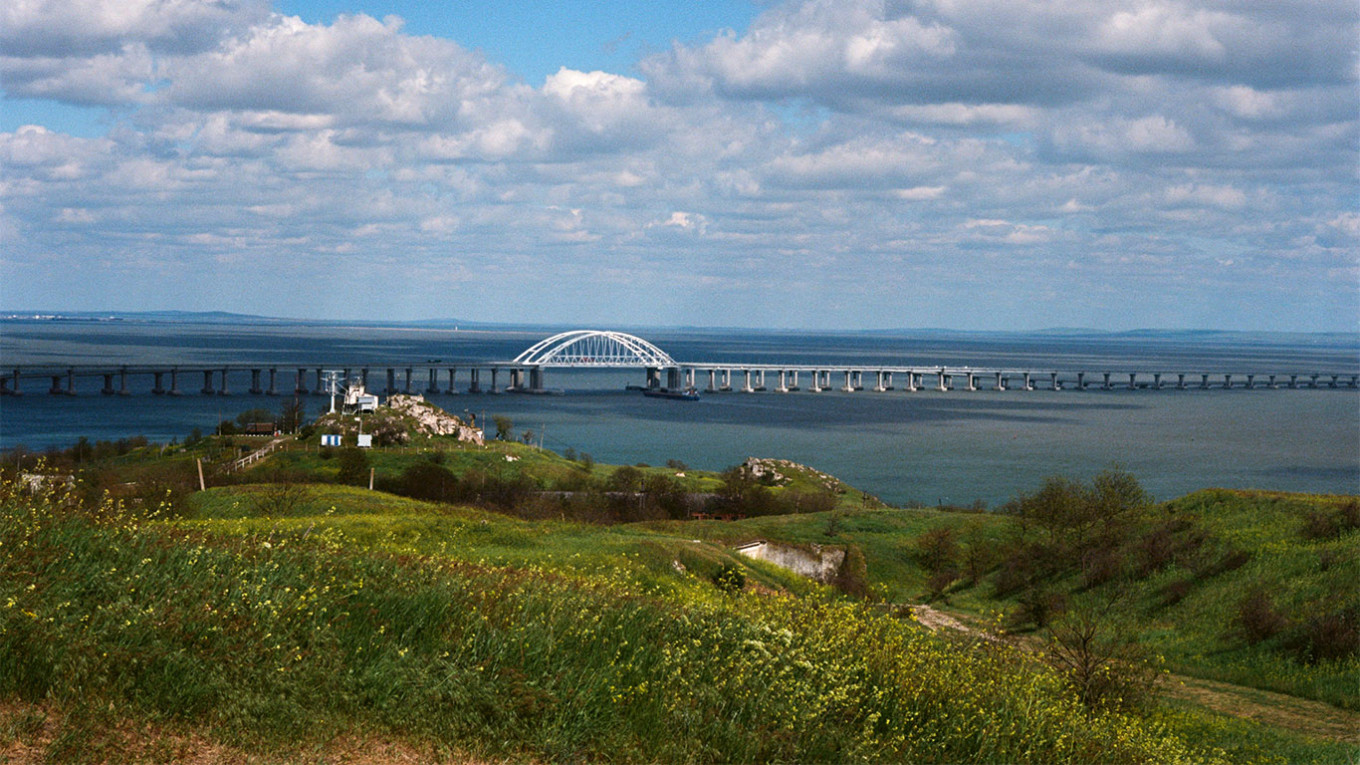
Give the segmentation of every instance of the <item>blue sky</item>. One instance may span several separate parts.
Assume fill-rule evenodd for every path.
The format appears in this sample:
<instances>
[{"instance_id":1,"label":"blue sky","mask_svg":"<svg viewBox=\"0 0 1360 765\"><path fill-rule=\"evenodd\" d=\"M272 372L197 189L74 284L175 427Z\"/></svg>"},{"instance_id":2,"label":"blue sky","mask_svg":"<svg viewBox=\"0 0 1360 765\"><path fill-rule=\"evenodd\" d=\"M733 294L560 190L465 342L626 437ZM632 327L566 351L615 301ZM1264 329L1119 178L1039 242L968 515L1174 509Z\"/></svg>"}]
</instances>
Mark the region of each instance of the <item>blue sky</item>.
<instances>
[{"instance_id":1,"label":"blue sky","mask_svg":"<svg viewBox=\"0 0 1360 765\"><path fill-rule=\"evenodd\" d=\"M964 329L1033 329L1056 326L1355 331L1360 325L1360 96L1356 44L1360 13L1350 0L1205 1L799 0L760 2L433 3L233 0L14 0L0 12L0 310L225 310L308 318L461 319L591 324L678 324L796 328L950 327Z\"/></svg>"}]
</instances>

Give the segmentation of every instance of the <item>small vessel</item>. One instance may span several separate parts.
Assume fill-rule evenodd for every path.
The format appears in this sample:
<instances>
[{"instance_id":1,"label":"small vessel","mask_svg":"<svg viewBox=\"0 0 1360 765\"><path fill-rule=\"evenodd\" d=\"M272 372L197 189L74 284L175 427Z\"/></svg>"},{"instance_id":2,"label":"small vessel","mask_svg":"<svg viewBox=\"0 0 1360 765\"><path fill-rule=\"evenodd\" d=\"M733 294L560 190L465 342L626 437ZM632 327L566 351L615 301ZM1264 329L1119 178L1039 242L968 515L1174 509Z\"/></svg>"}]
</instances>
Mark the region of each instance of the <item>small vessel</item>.
<instances>
[{"instance_id":1,"label":"small vessel","mask_svg":"<svg viewBox=\"0 0 1360 765\"><path fill-rule=\"evenodd\" d=\"M643 395L647 397L677 400L696 401L700 399L700 393L693 387L689 387L682 389L672 390L665 388L652 388L643 390Z\"/></svg>"}]
</instances>

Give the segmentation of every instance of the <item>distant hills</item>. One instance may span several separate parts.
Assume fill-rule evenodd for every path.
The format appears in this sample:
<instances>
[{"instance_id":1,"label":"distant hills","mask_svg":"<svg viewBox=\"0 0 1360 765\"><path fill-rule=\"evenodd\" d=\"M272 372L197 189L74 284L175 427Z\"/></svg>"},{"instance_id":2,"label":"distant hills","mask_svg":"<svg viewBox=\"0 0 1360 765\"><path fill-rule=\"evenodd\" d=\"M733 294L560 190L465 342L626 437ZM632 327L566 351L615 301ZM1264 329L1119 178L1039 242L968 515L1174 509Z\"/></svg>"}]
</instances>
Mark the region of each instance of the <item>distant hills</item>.
<instances>
[{"instance_id":1,"label":"distant hills","mask_svg":"<svg viewBox=\"0 0 1360 765\"><path fill-rule=\"evenodd\" d=\"M1058 327L1035 330L964 330L938 327L847 330L813 330L778 328L710 327L687 325L657 325L647 326L593 322L591 328L606 328L637 332L655 331L712 334L750 333L832 335L858 334L863 335L949 338L1010 337L1087 338L1131 342L1250 343L1360 344L1360 332L1293 332L1210 329L1157 329L1107 330L1078 327ZM436 329L559 331L576 327L563 324L490 322L453 318L437 318L403 321L363 319L305 319L267 316L221 311L94 311L0 310L0 321L132 322L202 324L402 327Z\"/></svg>"}]
</instances>

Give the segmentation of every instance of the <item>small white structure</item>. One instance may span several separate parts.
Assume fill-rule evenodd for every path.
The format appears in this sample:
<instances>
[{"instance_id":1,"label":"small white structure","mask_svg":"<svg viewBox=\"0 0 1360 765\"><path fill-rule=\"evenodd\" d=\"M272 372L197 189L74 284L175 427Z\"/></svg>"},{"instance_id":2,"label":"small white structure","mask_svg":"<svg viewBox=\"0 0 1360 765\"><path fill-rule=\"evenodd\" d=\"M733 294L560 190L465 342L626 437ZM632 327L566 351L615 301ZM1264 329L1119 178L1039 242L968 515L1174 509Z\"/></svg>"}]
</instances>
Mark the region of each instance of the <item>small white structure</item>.
<instances>
[{"instance_id":1,"label":"small white structure","mask_svg":"<svg viewBox=\"0 0 1360 765\"><path fill-rule=\"evenodd\" d=\"M323 434L321 437L321 446L327 446L338 447L342 445L342 436L338 434Z\"/></svg>"},{"instance_id":2,"label":"small white structure","mask_svg":"<svg viewBox=\"0 0 1360 765\"><path fill-rule=\"evenodd\" d=\"M805 547L772 543L765 540L757 540L734 548L736 552L744 556L764 561L822 583L829 583L837 576L844 561L846 554L844 549L813 544Z\"/></svg>"},{"instance_id":3,"label":"small white structure","mask_svg":"<svg viewBox=\"0 0 1360 765\"><path fill-rule=\"evenodd\" d=\"M346 387L343 404L343 413L348 414L373 412L377 409L379 400L377 395L367 393L364 386L361 382L352 382Z\"/></svg>"},{"instance_id":4,"label":"small white structure","mask_svg":"<svg viewBox=\"0 0 1360 765\"><path fill-rule=\"evenodd\" d=\"M372 448L372 434L359 434L357 437L357 446L360 448Z\"/></svg>"}]
</instances>

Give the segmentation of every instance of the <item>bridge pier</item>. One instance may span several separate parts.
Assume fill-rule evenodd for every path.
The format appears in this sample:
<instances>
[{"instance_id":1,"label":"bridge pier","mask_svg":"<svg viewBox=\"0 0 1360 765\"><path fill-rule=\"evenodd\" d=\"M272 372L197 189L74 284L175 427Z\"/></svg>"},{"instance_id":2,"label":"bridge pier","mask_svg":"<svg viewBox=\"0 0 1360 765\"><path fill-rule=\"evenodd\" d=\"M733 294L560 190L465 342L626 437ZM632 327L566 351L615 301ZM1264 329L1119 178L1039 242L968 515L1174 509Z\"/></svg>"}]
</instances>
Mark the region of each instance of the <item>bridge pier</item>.
<instances>
[{"instance_id":1,"label":"bridge pier","mask_svg":"<svg viewBox=\"0 0 1360 765\"><path fill-rule=\"evenodd\" d=\"M776 392L783 393L788 393L789 389L787 383L787 374L786 370L780 370L778 374L779 378L778 387L776 388Z\"/></svg>"},{"instance_id":2,"label":"bridge pier","mask_svg":"<svg viewBox=\"0 0 1360 765\"><path fill-rule=\"evenodd\" d=\"M1255 375L1253 374L1246 375L1247 381L1246 385L1247 389L1255 389L1254 381Z\"/></svg>"},{"instance_id":3,"label":"bridge pier","mask_svg":"<svg viewBox=\"0 0 1360 765\"><path fill-rule=\"evenodd\" d=\"M1055 371L1050 373L1050 377L1051 389L1055 391L1061 390L1058 373Z\"/></svg>"},{"instance_id":4,"label":"bridge pier","mask_svg":"<svg viewBox=\"0 0 1360 765\"><path fill-rule=\"evenodd\" d=\"M1153 373L1153 390L1162 390L1162 381L1161 383L1162 373Z\"/></svg>"},{"instance_id":5,"label":"bridge pier","mask_svg":"<svg viewBox=\"0 0 1360 765\"><path fill-rule=\"evenodd\" d=\"M261 369L257 368L251 368L251 384L248 392L252 395L261 395L263 391L261 387Z\"/></svg>"},{"instance_id":6,"label":"bridge pier","mask_svg":"<svg viewBox=\"0 0 1360 765\"><path fill-rule=\"evenodd\" d=\"M844 372L844 385L841 390L844 392L854 392L856 389L852 381L851 372L849 369Z\"/></svg>"},{"instance_id":7,"label":"bridge pier","mask_svg":"<svg viewBox=\"0 0 1360 765\"><path fill-rule=\"evenodd\" d=\"M976 376L971 370L965 373L966 386L965 390L970 391L977 391L976 382Z\"/></svg>"},{"instance_id":8,"label":"bridge pier","mask_svg":"<svg viewBox=\"0 0 1360 765\"><path fill-rule=\"evenodd\" d=\"M116 392L113 386L113 373L103 373L104 383L103 387L100 391L102 395L110 396L115 394Z\"/></svg>"},{"instance_id":9,"label":"bridge pier","mask_svg":"<svg viewBox=\"0 0 1360 765\"><path fill-rule=\"evenodd\" d=\"M468 392L474 394L478 394L482 392L480 385L480 370L476 367L471 367L469 373L470 380ZM391 370L389 370L389 381L391 378Z\"/></svg>"},{"instance_id":10,"label":"bridge pier","mask_svg":"<svg viewBox=\"0 0 1360 765\"><path fill-rule=\"evenodd\" d=\"M683 388L681 370L677 367L670 367L666 369L666 389L674 391Z\"/></svg>"},{"instance_id":11,"label":"bridge pier","mask_svg":"<svg viewBox=\"0 0 1360 765\"><path fill-rule=\"evenodd\" d=\"M268 369L269 375L269 385L265 395L271 396L275 396L279 395L277 388L277 368L273 367Z\"/></svg>"},{"instance_id":12,"label":"bridge pier","mask_svg":"<svg viewBox=\"0 0 1360 765\"><path fill-rule=\"evenodd\" d=\"M487 393L495 394L500 393L497 384L498 368L493 366L490 370L491 374L491 386Z\"/></svg>"},{"instance_id":13,"label":"bridge pier","mask_svg":"<svg viewBox=\"0 0 1360 765\"><path fill-rule=\"evenodd\" d=\"M1334 389L1338 387L1339 379L1340 375L1331 375L1331 381L1329 387Z\"/></svg>"},{"instance_id":14,"label":"bridge pier","mask_svg":"<svg viewBox=\"0 0 1360 765\"><path fill-rule=\"evenodd\" d=\"M1034 389L1030 372L1023 372L1023 390L1028 391L1033 391Z\"/></svg>"},{"instance_id":15,"label":"bridge pier","mask_svg":"<svg viewBox=\"0 0 1360 765\"><path fill-rule=\"evenodd\" d=\"M530 389L537 391L546 389L545 380L545 373L542 368L537 366L529 369L529 381Z\"/></svg>"},{"instance_id":16,"label":"bridge pier","mask_svg":"<svg viewBox=\"0 0 1360 765\"><path fill-rule=\"evenodd\" d=\"M1312 374L1310 377L1310 382L1309 387L1314 388L1318 388L1318 378L1321 376L1318 374Z\"/></svg>"},{"instance_id":17,"label":"bridge pier","mask_svg":"<svg viewBox=\"0 0 1360 765\"><path fill-rule=\"evenodd\" d=\"M1111 373L1105 372L1103 375L1103 383L1101 389L1107 391L1112 389L1110 381Z\"/></svg>"},{"instance_id":18,"label":"bridge pier","mask_svg":"<svg viewBox=\"0 0 1360 765\"><path fill-rule=\"evenodd\" d=\"M708 369L708 384L705 390L706 392L713 393L718 392L717 383L717 369Z\"/></svg>"},{"instance_id":19,"label":"bridge pier","mask_svg":"<svg viewBox=\"0 0 1360 765\"><path fill-rule=\"evenodd\" d=\"M751 393L755 392L751 381L751 371L749 369L743 370L744 380L743 387L741 388L741 392L746 393Z\"/></svg>"},{"instance_id":20,"label":"bridge pier","mask_svg":"<svg viewBox=\"0 0 1360 765\"><path fill-rule=\"evenodd\" d=\"M315 395L326 395L330 392L323 382L323 370L320 366L315 369L315 386L313 390Z\"/></svg>"},{"instance_id":21,"label":"bridge pier","mask_svg":"<svg viewBox=\"0 0 1360 765\"><path fill-rule=\"evenodd\" d=\"M694 368L691 367L684 370L685 386L687 389L696 388L696 381L695 376L696 372Z\"/></svg>"},{"instance_id":22,"label":"bridge pier","mask_svg":"<svg viewBox=\"0 0 1360 765\"><path fill-rule=\"evenodd\" d=\"M995 374L995 390L1000 391L1006 391L1006 386L1005 379L1000 371Z\"/></svg>"},{"instance_id":23,"label":"bridge pier","mask_svg":"<svg viewBox=\"0 0 1360 765\"><path fill-rule=\"evenodd\" d=\"M170 371L170 390L168 391L168 395L173 396L178 396L183 394L178 388L177 383L178 372L177 368L172 368Z\"/></svg>"},{"instance_id":24,"label":"bridge pier","mask_svg":"<svg viewBox=\"0 0 1360 765\"><path fill-rule=\"evenodd\" d=\"M795 370L791 370L790 375L791 379L790 390L795 391L800 390L800 384L799 380L800 372L796 368Z\"/></svg>"},{"instance_id":25,"label":"bridge pier","mask_svg":"<svg viewBox=\"0 0 1360 765\"><path fill-rule=\"evenodd\" d=\"M437 383L437 368L430 367L428 373L428 377L426 393L428 395L433 395L441 393Z\"/></svg>"},{"instance_id":26,"label":"bridge pier","mask_svg":"<svg viewBox=\"0 0 1360 765\"><path fill-rule=\"evenodd\" d=\"M12 385L9 390L9 395L16 396L22 395L20 388L20 372L17 368L13 370L12 377L13 380Z\"/></svg>"},{"instance_id":27,"label":"bridge pier","mask_svg":"<svg viewBox=\"0 0 1360 765\"><path fill-rule=\"evenodd\" d=\"M730 368L722 369L722 383L719 390L730 392L732 389L731 374L732 370Z\"/></svg>"},{"instance_id":28,"label":"bridge pier","mask_svg":"<svg viewBox=\"0 0 1360 765\"><path fill-rule=\"evenodd\" d=\"M306 379L306 368L297 368L295 376L295 387L293 391L295 395L307 395L309 392L305 385Z\"/></svg>"},{"instance_id":29,"label":"bridge pier","mask_svg":"<svg viewBox=\"0 0 1360 765\"><path fill-rule=\"evenodd\" d=\"M1077 372L1077 390L1086 390L1085 377L1086 373L1082 372Z\"/></svg>"},{"instance_id":30,"label":"bridge pier","mask_svg":"<svg viewBox=\"0 0 1360 765\"><path fill-rule=\"evenodd\" d=\"M1137 373L1135 372L1129 374L1129 378L1128 387L1129 390L1137 390L1136 377Z\"/></svg>"},{"instance_id":31,"label":"bridge pier","mask_svg":"<svg viewBox=\"0 0 1360 765\"><path fill-rule=\"evenodd\" d=\"M1209 385L1209 379L1210 375L1206 374L1202 374L1201 377L1201 386L1200 386L1202 390L1208 390L1210 386Z\"/></svg>"},{"instance_id":32,"label":"bridge pier","mask_svg":"<svg viewBox=\"0 0 1360 765\"><path fill-rule=\"evenodd\" d=\"M1224 390L1232 389L1232 374L1224 374Z\"/></svg>"},{"instance_id":33,"label":"bridge pier","mask_svg":"<svg viewBox=\"0 0 1360 765\"><path fill-rule=\"evenodd\" d=\"M455 395L459 393L457 389L455 380L456 374L456 367L451 367L447 369L448 375L448 382L446 391L448 395Z\"/></svg>"},{"instance_id":34,"label":"bridge pier","mask_svg":"<svg viewBox=\"0 0 1360 765\"><path fill-rule=\"evenodd\" d=\"M228 388L228 369L224 367L221 371L221 386L218 392L219 395L226 396L231 395Z\"/></svg>"},{"instance_id":35,"label":"bridge pier","mask_svg":"<svg viewBox=\"0 0 1360 765\"><path fill-rule=\"evenodd\" d=\"M215 392L212 385L212 370L204 370L203 374L204 376L204 382L203 387L200 392L204 395L213 395Z\"/></svg>"},{"instance_id":36,"label":"bridge pier","mask_svg":"<svg viewBox=\"0 0 1360 765\"><path fill-rule=\"evenodd\" d=\"M129 396L130 394L127 385L128 372L126 367L122 367L120 370L120 386L118 395L123 396Z\"/></svg>"},{"instance_id":37,"label":"bridge pier","mask_svg":"<svg viewBox=\"0 0 1360 765\"><path fill-rule=\"evenodd\" d=\"M56 374L51 376L52 382L51 386L49 390L49 395L61 395L63 391L61 385L61 374Z\"/></svg>"}]
</instances>

